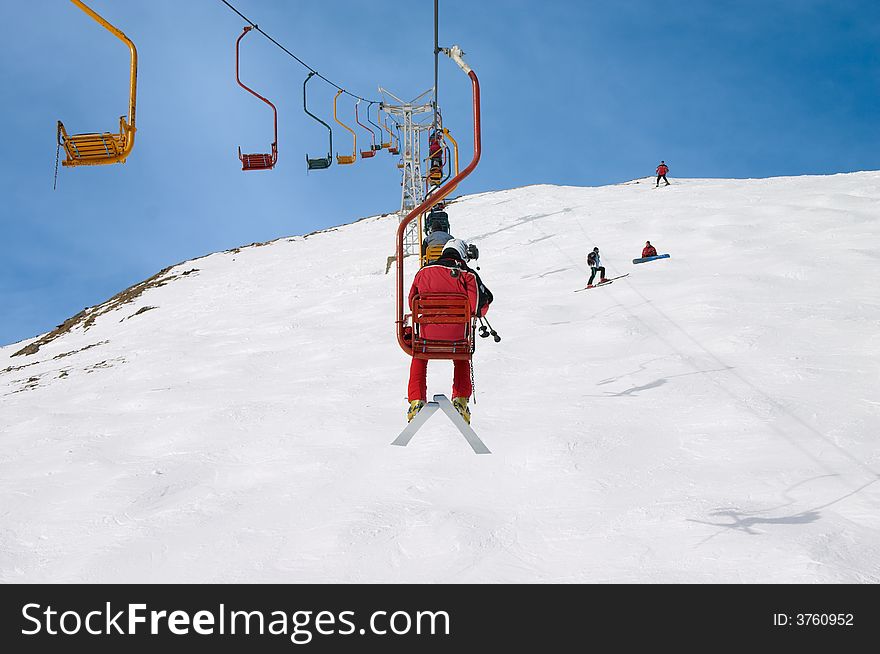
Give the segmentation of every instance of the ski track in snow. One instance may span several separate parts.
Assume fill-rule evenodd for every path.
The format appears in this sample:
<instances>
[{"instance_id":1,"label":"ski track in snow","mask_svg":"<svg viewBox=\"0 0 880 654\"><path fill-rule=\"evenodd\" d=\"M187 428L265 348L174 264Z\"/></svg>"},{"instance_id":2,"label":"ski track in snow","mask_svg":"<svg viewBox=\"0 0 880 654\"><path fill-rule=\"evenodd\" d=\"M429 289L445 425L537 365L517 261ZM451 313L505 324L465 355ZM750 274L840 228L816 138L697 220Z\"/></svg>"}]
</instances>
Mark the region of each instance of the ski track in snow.
<instances>
[{"instance_id":1,"label":"ski track in snow","mask_svg":"<svg viewBox=\"0 0 880 654\"><path fill-rule=\"evenodd\" d=\"M477 457L440 412L403 449L389 445L405 425L407 361L394 338L394 274L383 274L397 224L396 215L370 218L324 232L215 254L178 265L168 275L193 269L44 345L34 355L10 356L30 341L0 348L0 582L353 582L880 583L880 396L880 298L875 289L880 231L880 172L747 180L680 180L656 194L644 183L586 188L541 185L463 197L449 207L454 233L479 244L481 275L497 297L488 317L504 340L480 339L475 357L476 397L472 425L494 454ZM631 273L608 287L574 295L590 275L584 256L598 244L610 276ZM429 365L429 394L450 393L451 363L435 361ZM632 266L647 239L672 258Z\"/></svg>"}]
</instances>

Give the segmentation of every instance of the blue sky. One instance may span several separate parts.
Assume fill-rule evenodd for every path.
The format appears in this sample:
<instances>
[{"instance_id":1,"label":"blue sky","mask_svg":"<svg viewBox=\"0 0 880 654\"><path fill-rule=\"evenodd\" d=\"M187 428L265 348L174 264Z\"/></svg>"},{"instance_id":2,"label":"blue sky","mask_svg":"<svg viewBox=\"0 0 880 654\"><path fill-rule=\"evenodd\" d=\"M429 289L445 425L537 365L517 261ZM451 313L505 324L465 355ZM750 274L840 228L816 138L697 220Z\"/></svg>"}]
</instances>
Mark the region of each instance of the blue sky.
<instances>
[{"instance_id":1,"label":"blue sky","mask_svg":"<svg viewBox=\"0 0 880 654\"><path fill-rule=\"evenodd\" d=\"M58 190L53 191L55 123L60 118L71 133L112 130L127 107L128 49L69 2L41 1L9 5L0 61L6 154L1 161L3 250L0 268L0 344L10 343L49 330L69 316L178 261L248 243L303 233L399 208L400 190L396 159L385 152L355 165L305 173L304 154L324 155L327 133L303 114L301 90L306 69L255 32L242 41L242 78L279 108L279 162L274 172L243 173L236 152L265 152L271 141L271 111L234 83L234 43L245 23L218 0L93 0L90 4L136 43L139 55L137 138L133 154L124 165L59 170ZM460 44L482 81L484 126L482 163L459 191L468 193L540 183L598 186L648 175L665 158L674 177L761 177L879 169L880 2L856 0L772 0L647 2L440 0L440 45ZM407 99L433 85L433 1L419 0L401 5L347 1L237 0L231 4L323 75L359 95L377 99L380 85ZM469 153L470 88L467 79L449 60L440 61L440 101L446 123ZM316 79L310 83L310 108L328 117L335 89ZM375 243L378 267L393 250L393 233L386 243ZM347 132L334 131L335 149L345 153ZM353 111L351 102L340 97L340 110Z\"/></svg>"}]
</instances>

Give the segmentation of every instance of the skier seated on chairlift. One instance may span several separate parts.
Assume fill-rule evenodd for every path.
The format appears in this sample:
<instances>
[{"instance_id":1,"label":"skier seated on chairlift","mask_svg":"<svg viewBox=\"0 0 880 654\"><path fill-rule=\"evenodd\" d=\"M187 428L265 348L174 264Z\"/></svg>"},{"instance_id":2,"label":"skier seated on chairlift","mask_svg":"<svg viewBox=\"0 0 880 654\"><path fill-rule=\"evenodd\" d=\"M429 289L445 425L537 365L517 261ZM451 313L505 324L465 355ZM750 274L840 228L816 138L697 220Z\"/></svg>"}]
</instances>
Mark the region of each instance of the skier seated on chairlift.
<instances>
[{"instance_id":1,"label":"skier seated on chairlift","mask_svg":"<svg viewBox=\"0 0 880 654\"><path fill-rule=\"evenodd\" d=\"M428 139L430 163L431 168L442 168L443 164L443 157L442 134L440 131L435 129L431 133Z\"/></svg>"},{"instance_id":2,"label":"skier seated on chairlift","mask_svg":"<svg viewBox=\"0 0 880 654\"><path fill-rule=\"evenodd\" d=\"M465 294L469 298L472 315L483 317L494 297L477 274L467 266L467 261L477 259L479 255L476 246L459 239L453 239L447 242L439 259L422 267L415 276L408 297L410 309L416 296L422 294ZM454 367L452 393L452 403L465 421L470 424L469 399L472 393L471 374L471 360L453 360ZM427 390L427 360L413 357L411 363L408 390L409 406L406 418L411 421L426 404ZM465 325L426 324L422 326L421 336L428 339L447 341L462 340L465 336Z\"/></svg>"},{"instance_id":3,"label":"skier seated on chairlift","mask_svg":"<svg viewBox=\"0 0 880 654\"><path fill-rule=\"evenodd\" d=\"M651 241L646 241L646 244L642 252L642 258L657 256L657 251L655 247L649 242Z\"/></svg>"},{"instance_id":4,"label":"skier seated on chairlift","mask_svg":"<svg viewBox=\"0 0 880 654\"><path fill-rule=\"evenodd\" d=\"M426 236L423 240L421 248L421 252L426 261L430 261L438 259L446 243L453 238L450 232L450 227L448 215L444 209L443 203L440 203L433 208L426 218Z\"/></svg>"}]
</instances>

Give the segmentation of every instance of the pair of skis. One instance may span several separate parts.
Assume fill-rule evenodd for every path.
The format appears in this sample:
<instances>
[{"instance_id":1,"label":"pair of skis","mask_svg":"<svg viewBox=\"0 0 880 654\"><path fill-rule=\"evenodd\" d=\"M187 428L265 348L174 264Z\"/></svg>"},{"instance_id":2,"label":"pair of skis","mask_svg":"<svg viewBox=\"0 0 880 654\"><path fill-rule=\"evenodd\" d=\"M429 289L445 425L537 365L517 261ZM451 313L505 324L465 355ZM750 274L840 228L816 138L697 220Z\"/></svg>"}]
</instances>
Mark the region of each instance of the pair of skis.
<instances>
[{"instance_id":1,"label":"pair of skis","mask_svg":"<svg viewBox=\"0 0 880 654\"><path fill-rule=\"evenodd\" d=\"M491 452L470 426L462 417L448 398L441 393L433 396L433 402L428 402L415 416L407 426L391 444L398 446L406 446L415 434L436 411L440 410L445 414L466 440L476 454L490 454Z\"/></svg>"},{"instance_id":2,"label":"pair of skis","mask_svg":"<svg viewBox=\"0 0 880 654\"><path fill-rule=\"evenodd\" d=\"M606 280L598 283L592 286L584 287L586 288L577 289L573 292L578 292L591 289L609 285L614 280L619 279L625 277L630 274L628 273L622 275L610 278L606 278Z\"/></svg>"}]
</instances>

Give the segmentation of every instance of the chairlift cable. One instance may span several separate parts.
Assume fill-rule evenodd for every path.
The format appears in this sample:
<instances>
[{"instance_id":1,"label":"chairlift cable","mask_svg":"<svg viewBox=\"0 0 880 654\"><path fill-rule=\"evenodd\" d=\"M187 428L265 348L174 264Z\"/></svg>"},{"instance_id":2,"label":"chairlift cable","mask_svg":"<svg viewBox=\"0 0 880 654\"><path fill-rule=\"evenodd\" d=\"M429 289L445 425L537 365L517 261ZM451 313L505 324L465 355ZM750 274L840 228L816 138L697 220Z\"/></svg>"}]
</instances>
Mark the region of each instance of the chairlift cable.
<instances>
[{"instance_id":1,"label":"chairlift cable","mask_svg":"<svg viewBox=\"0 0 880 654\"><path fill-rule=\"evenodd\" d=\"M236 8L226 0L219 0L274 44L310 71L323 80L340 91L354 98L369 102L369 99L357 95L345 89L329 79L313 68L288 49L265 32L255 23L245 16Z\"/></svg>"}]
</instances>

